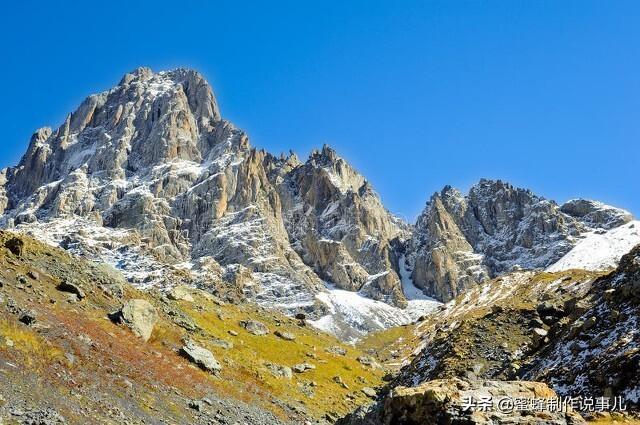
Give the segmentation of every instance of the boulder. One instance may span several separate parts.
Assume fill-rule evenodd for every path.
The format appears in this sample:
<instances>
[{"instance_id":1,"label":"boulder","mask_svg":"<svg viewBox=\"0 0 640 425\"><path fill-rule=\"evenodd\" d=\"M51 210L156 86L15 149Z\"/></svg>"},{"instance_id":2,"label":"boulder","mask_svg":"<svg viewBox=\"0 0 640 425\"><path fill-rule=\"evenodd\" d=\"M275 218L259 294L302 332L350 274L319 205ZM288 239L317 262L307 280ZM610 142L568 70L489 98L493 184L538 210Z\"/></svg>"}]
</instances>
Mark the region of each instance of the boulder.
<instances>
[{"instance_id":1,"label":"boulder","mask_svg":"<svg viewBox=\"0 0 640 425\"><path fill-rule=\"evenodd\" d=\"M12 237L5 242L5 246L10 252L16 256L20 257L23 255L24 247L24 242L20 239L16 237Z\"/></svg>"},{"instance_id":2,"label":"boulder","mask_svg":"<svg viewBox=\"0 0 640 425\"><path fill-rule=\"evenodd\" d=\"M29 326L35 323L37 319L37 315L35 311L31 310L29 310L21 313L19 317L19 321L24 324L28 326Z\"/></svg>"},{"instance_id":3,"label":"boulder","mask_svg":"<svg viewBox=\"0 0 640 425\"><path fill-rule=\"evenodd\" d=\"M184 356L204 370L215 372L222 370L222 365L218 362L210 351L198 345L193 340L187 340L181 350L181 352Z\"/></svg>"},{"instance_id":4,"label":"boulder","mask_svg":"<svg viewBox=\"0 0 640 425\"><path fill-rule=\"evenodd\" d=\"M124 305L114 316L114 318L117 322L122 323L129 327L135 335L142 338L143 340L148 341L152 333L154 327L158 319L158 315L154 305L143 299L134 299L126 302Z\"/></svg>"},{"instance_id":5,"label":"boulder","mask_svg":"<svg viewBox=\"0 0 640 425\"><path fill-rule=\"evenodd\" d=\"M86 297L84 290L80 286L70 282L64 279L57 287L59 291L71 293L76 295L78 299L82 299Z\"/></svg>"},{"instance_id":6,"label":"boulder","mask_svg":"<svg viewBox=\"0 0 640 425\"><path fill-rule=\"evenodd\" d=\"M326 352L332 354L341 356L345 356L347 354L346 349L343 348L339 346L332 346L325 349Z\"/></svg>"},{"instance_id":7,"label":"boulder","mask_svg":"<svg viewBox=\"0 0 640 425\"><path fill-rule=\"evenodd\" d=\"M316 369L315 365L314 365L307 363L302 363L296 365L292 368L294 372L299 373L303 373L307 371L308 370L314 370Z\"/></svg>"},{"instance_id":8,"label":"boulder","mask_svg":"<svg viewBox=\"0 0 640 425\"><path fill-rule=\"evenodd\" d=\"M273 376L281 378L290 379L294 376L291 368L287 366L284 366L272 363L265 363L265 366Z\"/></svg>"},{"instance_id":9,"label":"boulder","mask_svg":"<svg viewBox=\"0 0 640 425\"><path fill-rule=\"evenodd\" d=\"M224 349L232 349L233 347L233 343L229 341L222 339L214 337L210 339L210 344L216 347L218 347Z\"/></svg>"},{"instance_id":10,"label":"boulder","mask_svg":"<svg viewBox=\"0 0 640 425\"><path fill-rule=\"evenodd\" d=\"M180 300L190 302L194 302L194 299L189 288L183 285L178 285L173 288L167 293L167 297L172 300Z\"/></svg>"},{"instance_id":11,"label":"boulder","mask_svg":"<svg viewBox=\"0 0 640 425\"><path fill-rule=\"evenodd\" d=\"M263 336L269 334L269 330L266 325L261 322L254 320L244 320L239 323L246 331L254 335Z\"/></svg>"},{"instance_id":12,"label":"boulder","mask_svg":"<svg viewBox=\"0 0 640 425\"><path fill-rule=\"evenodd\" d=\"M373 388L367 387L363 387L361 390L364 395L371 398L376 398L377 393L376 392Z\"/></svg>"},{"instance_id":13,"label":"boulder","mask_svg":"<svg viewBox=\"0 0 640 425\"><path fill-rule=\"evenodd\" d=\"M297 338L296 337L293 333L277 330L274 334L280 338L289 341L293 341Z\"/></svg>"}]
</instances>

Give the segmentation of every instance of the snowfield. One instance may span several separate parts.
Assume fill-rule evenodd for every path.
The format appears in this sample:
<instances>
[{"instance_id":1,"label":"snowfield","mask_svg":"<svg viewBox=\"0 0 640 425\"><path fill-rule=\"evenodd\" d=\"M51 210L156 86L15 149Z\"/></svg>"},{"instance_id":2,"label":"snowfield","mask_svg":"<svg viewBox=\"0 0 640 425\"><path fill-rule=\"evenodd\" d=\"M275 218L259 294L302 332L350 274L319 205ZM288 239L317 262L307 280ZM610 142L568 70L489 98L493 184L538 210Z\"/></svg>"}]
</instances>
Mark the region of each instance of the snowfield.
<instances>
[{"instance_id":1,"label":"snowfield","mask_svg":"<svg viewBox=\"0 0 640 425\"><path fill-rule=\"evenodd\" d=\"M315 321L308 321L311 325L321 330L334 335L345 342L353 343L369 333L415 322L421 316L434 311L441 303L436 301L418 300L409 300L409 306L405 309L395 307L380 301L373 300L355 292L337 289L327 285L328 291L317 294L317 299L326 304L330 313Z\"/></svg>"},{"instance_id":2,"label":"snowfield","mask_svg":"<svg viewBox=\"0 0 640 425\"><path fill-rule=\"evenodd\" d=\"M585 234L583 239L578 242L573 248L558 261L546 269L548 272L554 272L572 269L599 270L606 270L615 268L621 257L632 249L635 245L640 244L640 220L635 220L607 231L597 230Z\"/></svg>"},{"instance_id":3,"label":"snowfield","mask_svg":"<svg viewBox=\"0 0 640 425\"><path fill-rule=\"evenodd\" d=\"M366 297L356 292L341 290L327 284L327 292L319 293L316 298L327 305L330 313L315 321L308 321L312 326L336 336L346 342L352 343L369 333L412 323L422 316L433 313L442 303L427 296L413 284L410 277L411 273L407 266L403 255L400 260L400 273L402 281L403 291L408 301L408 306L403 309L378 301Z\"/></svg>"}]
</instances>

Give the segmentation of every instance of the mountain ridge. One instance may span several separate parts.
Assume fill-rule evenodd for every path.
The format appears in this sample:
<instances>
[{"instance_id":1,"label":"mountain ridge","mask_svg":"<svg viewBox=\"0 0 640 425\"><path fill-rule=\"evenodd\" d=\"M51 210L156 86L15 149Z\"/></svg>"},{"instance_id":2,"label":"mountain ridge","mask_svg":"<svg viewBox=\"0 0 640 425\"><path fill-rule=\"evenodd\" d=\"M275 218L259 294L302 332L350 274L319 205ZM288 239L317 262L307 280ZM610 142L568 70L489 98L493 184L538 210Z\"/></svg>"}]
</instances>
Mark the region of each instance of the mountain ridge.
<instances>
[{"instance_id":1,"label":"mountain ridge","mask_svg":"<svg viewBox=\"0 0 640 425\"><path fill-rule=\"evenodd\" d=\"M214 291L236 300L250 300L294 314L303 313L315 320L355 308L343 309L340 290L352 291L363 297L353 302L383 301L399 311L413 305L406 288L418 287L429 295L444 301L481 282L518 266L545 269L572 249L583 234L599 229L607 231L631 222L631 214L590 201L577 201L564 208L533 193L499 181L481 179L465 196L448 185L432 198L414 226L389 213L367 180L326 144L302 161L293 153L277 156L251 146L247 134L222 117L212 88L200 73L183 68L157 73L143 67L126 74L114 88L89 96L55 131L46 127L35 132L19 165L0 171L0 227L21 230L74 252L115 265L141 289L170 283L163 275L179 276L185 283ZM336 322L357 324L365 332L412 321L421 314L417 311L399 321L377 322L370 319L341 317ZM353 329L333 330L350 339Z\"/></svg>"}]
</instances>

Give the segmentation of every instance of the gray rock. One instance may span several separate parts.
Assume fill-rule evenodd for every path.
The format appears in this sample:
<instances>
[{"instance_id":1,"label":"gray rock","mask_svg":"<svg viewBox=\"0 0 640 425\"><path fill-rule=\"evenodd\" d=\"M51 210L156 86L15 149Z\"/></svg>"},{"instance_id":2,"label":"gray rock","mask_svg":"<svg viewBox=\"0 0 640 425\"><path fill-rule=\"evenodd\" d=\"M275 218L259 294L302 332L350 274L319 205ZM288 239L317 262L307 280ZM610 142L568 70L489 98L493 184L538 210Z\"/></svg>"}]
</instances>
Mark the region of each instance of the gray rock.
<instances>
[{"instance_id":1,"label":"gray rock","mask_svg":"<svg viewBox=\"0 0 640 425\"><path fill-rule=\"evenodd\" d=\"M306 363L303 363L293 366L292 370L297 373L303 373L309 370L315 370L316 366L312 364Z\"/></svg>"},{"instance_id":2,"label":"gray rock","mask_svg":"<svg viewBox=\"0 0 640 425\"><path fill-rule=\"evenodd\" d=\"M86 297L84 290L80 286L70 282L68 280L64 280L56 287L60 291L67 292L76 295L80 300Z\"/></svg>"},{"instance_id":3,"label":"gray rock","mask_svg":"<svg viewBox=\"0 0 640 425\"><path fill-rule=\"evenodd\" d=\"M5 242L4 246L14 255L20 257L23 255L24 249L24 244L23 240L22 240L17 237L12 237Z\"/></svg>"},{"instance_id":4,"label":"gray rock","mask_svg":"<svg viewBox=\"0 0 640 425\"><path fill-rule=\"evenodd\" d=\"M293 341L297 338L296 337L293 333L277 330L276 330L274 334L278 337L285 340L289 341Z\"/></svg>"},{"instance_id":5,"label":"gray rock","mask_svg":"<svg viewBox=\"0 0 640 425\"><path fill-rule=\"evenodd\" d=\"M346 349L343 348L339 346L332 346L325 349L326 352L332 354L341 356L345 356L347 353Z\"/></svg>"},{"instance_id":6,"label":"gray rock","mask_svg":"<svg viewBox=\"0 0 640 425\"><path fill-rule=\"evenodd\" d=\"M24 324L28 326L30 326L34 324L37 320L37 313L33 310L29 310L22 312L19 316L19 321Z\"/></svg>"},{"instance_id":7,"label":"gray rock","mask_svg":"<svg viewBox=\"0 0 640 425\"><path fill-rule=\"evenodd\" d=\"M183 285L179 285L172 288L167 294L168 298L172 300L181 300L189 302L194 302L194 299L189 288Z\"/></svg>"},{"instance_id":8,"label":"gray rock","mask_svg":"<svg viewBox=\"0 0 640 425\"><path fill-rule=\"evenodd\" d=\"M623 225L633 220L632 214L624 210L606 205L596 201L583 199L575 199L567 202L560 207L562 212L578 219L591 227L605 229L609 229Z\"/></svg>"},{"instance_id":9,"label":"gray rock","mask_svg":"<svg viewBox=\"0 0 640 425\"><path fill-rule=\"evenodd\" d=\"M368 397L372 398L376 398L377 394L375 390L369 387L363 387L361 390L363 394L364 394Z\"/></svg>"},{"instance_id":10,"label":"gray rock","mask_svg":"<svg viewBox=\"0 0 640 425\"><path fill-rule=\"evenodd\" d=\"M265 363L265 366L273 376L279 377L287 379L291 379L293 377L293 373L291 368L287 366L280 365L272 363Z\"/></svg>"},{"instance_id":11,"label":"gray rock","mask_svg":"<svg viewBox=\"0 0 640 425\"><path fill-rule=\"evenodd\" d=\"M227 349L231 349L233 348L233 344L232 342L217 338L211 338L210 343L212 345L220 348Z\"/></svg>"},{"instance_id":12,"label":"gray rock","mask_svg":"<svg viewBox=\"0 0 640 425\"><path fill-rule=\"evenodd\" d=\"M158 319L158 315L154 306L144 299L132 299L134 300L127 301L121 309L114 316L115 320L123 323L130 328L135 335L142 338L143 340L148 341L152 333L154 327Z\"/></svg>"},{"instance_id":13,"label":"gray rock","mask_svg":"<svg viewBox=\"0 0 640 425\"><path fill-rule=\"evenodd\" d=\"M190 360L195 363L200 367L205 370L213 372L218 372L222 370L222 366L216 359L210 351L198 345L191 340L187 340L181 350L182 353Z\"/></svg>"},{"instance_id":14,"label":"gray rock","mask_svg":"<svg viewBox=\"0 0 640 425\"><path fill-rule=\"evenodd\" d=\"M244 320L239 323L246 331L254 335L263 336L269 334L269 330L266 325L261 322L254 320Z\"/></svg>"}]
</instances>

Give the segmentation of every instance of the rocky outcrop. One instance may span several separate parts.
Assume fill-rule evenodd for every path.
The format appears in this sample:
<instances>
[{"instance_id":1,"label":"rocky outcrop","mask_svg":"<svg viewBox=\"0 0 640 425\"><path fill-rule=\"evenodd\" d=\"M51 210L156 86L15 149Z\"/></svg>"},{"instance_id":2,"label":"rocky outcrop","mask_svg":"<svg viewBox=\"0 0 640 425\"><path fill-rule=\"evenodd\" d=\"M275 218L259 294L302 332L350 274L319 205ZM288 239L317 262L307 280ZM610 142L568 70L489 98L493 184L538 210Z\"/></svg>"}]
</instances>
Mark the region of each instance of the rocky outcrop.
<instances>
[{"instance_id":1,"label":"rocky outcrop","mask_svg":"<svg viewBox=\"0 0 640 425\"><path fill-rule=\"evenodd\" d=\"M464 381L456 378L448 380L439 380L431 381L417 387L397 387L378 405L368 410L364 409L339 423L344 425L429 424L505 424L534 425L587 424L580 415L572 411L570 407L565 410L559 411L552 409L514 408L514 401L519 400L537 400L543 404L549 400L558 400L556 393L543 383L522 381Z\"/></svg>"},{"instance_id":2,"label":"rocky outcrop","mask_svg":"<svg viewBox=\"0 0 640 425\"><path fill-rule=\"evenodd\" d=\"M630 410L637 410L640 406L640 378L636 372L640 364L640 333L638 325L640 314L640 244L629 253L623 256L617 269L612 273L594 282L587 293L573 298L561 305L565 317L552 326L548 344L522 368L521 376L527 379L545 380L569 395L582 395L601 394L607 397L622 397Z\"/></svg>"},{"instance_id":3,"label":"rocky outcrop","mask_svg":"<svg viewBox=\"0 0 640 425\"><path fill-rule=\"evenodd\" d=\"M456 191L445 189L442 193L434 195L424 213L417 218L416 231L411 242L409 259L412 263L412 280L416 285L437 298L443 300L450 300L471 286L488 278L489 272L482 262L482 255L476 254L446 206L451 207L451 197L460 197ZM463 202L463 198L458 201Z\"/></svg>"},{"instance_id":4,"label":"rocky outcrop","mask_svg":"<svg viewBox=\"0 0 640 425\"><path fill-rule=\"evenodd\" d=\"M607 230L627 223L633 218L628 212L593 201L579 200L569 201L561 207L554 202L535 195L531 191L514 187L499 180L495 181L482 179L478 184L473 186L467 195L463 195L457 190L447 185L440 193L434 194L416 223L415 231L407 249L407 256L412 273L413 282L429 294L443 301L448 301L471 286L514 269L543 269L558 261L574 247L581 236L596 229Z\"/></svg>"},{"instance_id":5,"label":"rocky outcrop","mask_svg":"<svg viewBox=\"0 0 640 425\"><path fill-rule=\"evenodd\" d=\"M258 336L263 336L269 334L270 332L266 325L261 322L254 320L244 320L239 323L245 330L251 334Z\"/></svg>"},{"instance_id":6,"label":"rocky outcrop","mask_svg":"<svg viewBox=\"0 0 640 425\"><path fill-rule=\"evenodd\" d=\"M609 206L597 201L582 199L575 199L569 201L562 205L560 209L564 213L576 218L592 228L609 229L623 225L633 220L632 214L627 211L617 208Z\"/></svg>"},{"instance_id":7,"label":"rocky outcrop","mask_svg":"<svg viewBox=\"0 0 640 425\"><path fill-rule=\"evenodd\" d=\"M623 257L617 269L611 273L574 270L553 273L545 272L514 272L477 285L443 306L437 313L417 324L410 334L415 335L411 353L405 358L393 359L393 363L406 363L389 386L418 386L433 380L463 377L467 380L521 380L545 382L562 397L600 397L605 410L612 409L617 400L618 411L622 400L629 411L637 411L640 401L638 397L640 386L636 371L640 357L640 340L637 323L640 311L640 245ZM582 414L592 413L586 407Z\"/></svg>"}]
</instances>

